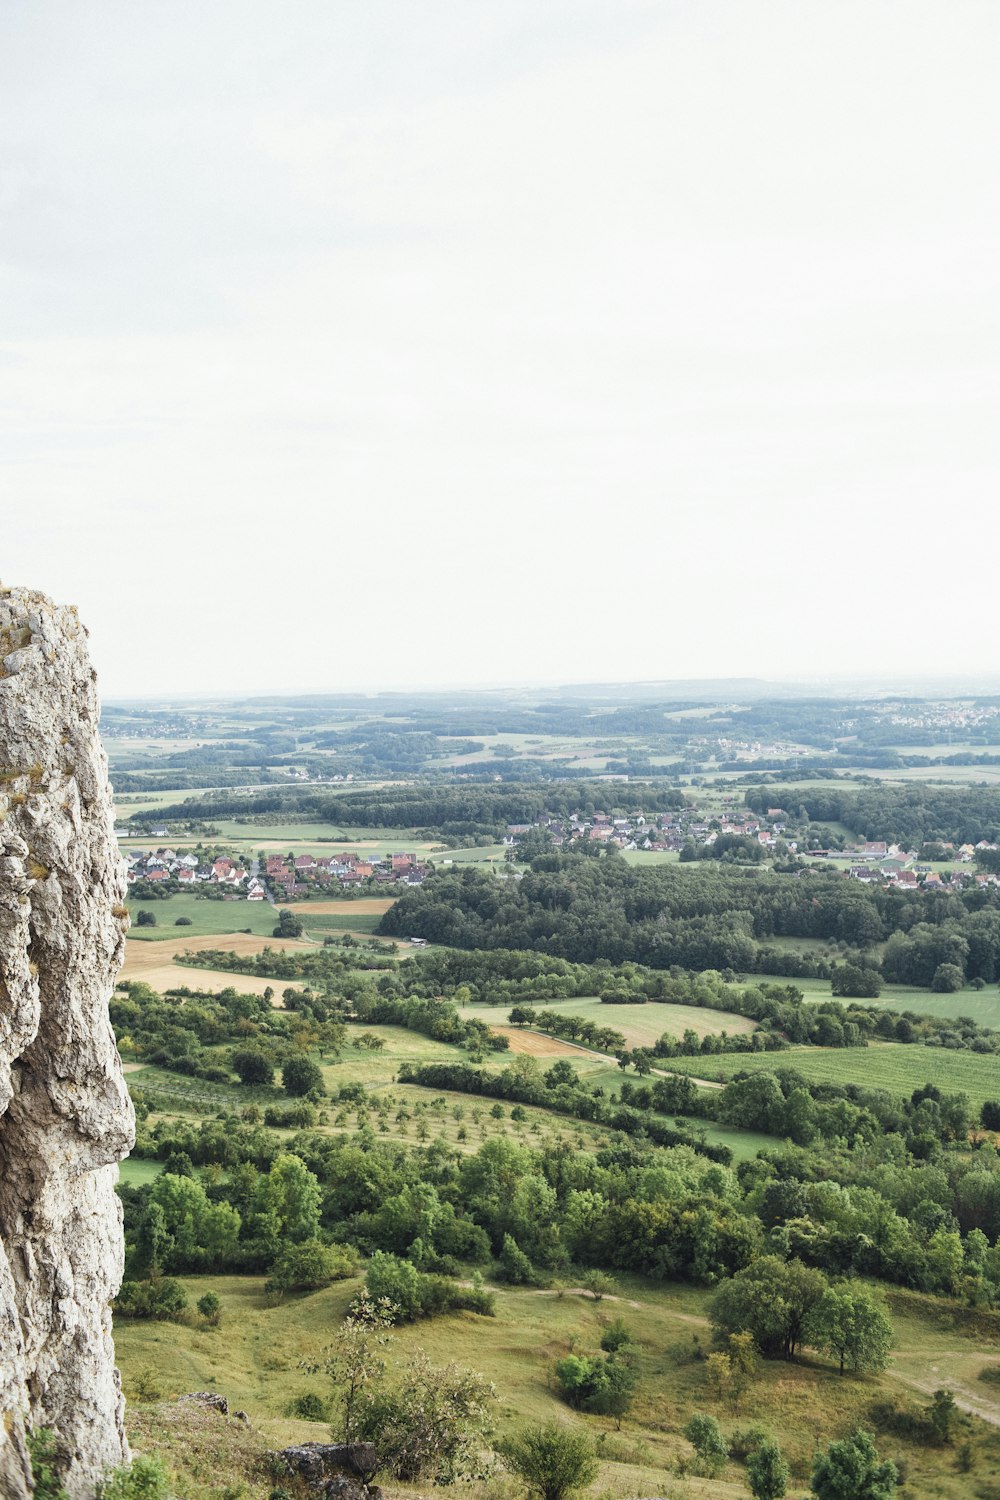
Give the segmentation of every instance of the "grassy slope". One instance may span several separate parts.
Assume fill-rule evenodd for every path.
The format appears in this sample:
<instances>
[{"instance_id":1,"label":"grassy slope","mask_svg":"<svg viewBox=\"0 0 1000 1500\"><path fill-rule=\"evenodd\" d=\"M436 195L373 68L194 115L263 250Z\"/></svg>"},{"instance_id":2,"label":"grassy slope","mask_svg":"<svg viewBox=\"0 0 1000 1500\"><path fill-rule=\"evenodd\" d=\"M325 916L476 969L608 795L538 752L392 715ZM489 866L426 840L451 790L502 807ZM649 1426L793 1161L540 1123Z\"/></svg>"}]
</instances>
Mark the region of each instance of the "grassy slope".
<instances>
[{"instance_id":1,"label":"grassy slope","mask_svg":"<svg viewBox=\"0 0 1000 1500\"><path fill-rule=\"evenodd\" d=\"M590 1495L704 1497L745 1496L743 1467L732 1461L718 1481L678 1480L672 1471L677 1459L691 1453L678 1431L694 1409L716 1413L727 1432L754 1421L776 1431L793 1466L792 1495L805 1490L813 1449L866 1421L872 1400L887 1395L910 1399L894 1377L839 1378L827 1362L767 1363L737 1416L712 1398L693 1340L707 1344L706 1293L684 1286L653 1287L630 1279L619 1286L619 1300L597 1303L578 1294L499 1289L495 1320L459 1313L397 1331L392 1351L394 1361L422 1347L437 1364L454 1360L483 1372L498 1387L500 1430L554 1417L624 1450L625 1462L605 1462ZM309 1390L326 1394L323 1379L300 1368L323 1354L359 1280L267 1307L260 1277L185 1278L192 1303L211 1288L224 1302L220 1329L119 1322L115 1338L127 1395L152 1388L167 1397L194 1390L219 1390L247 1413L268 1444L326 1439L327 1426L288 1417L288 1402ZM623 1315L639 1342L641 1381L635 1409L616 1436L611 1420L573 1413L555 1395L551 1366L570 1350L596 1351L603 1326L615 1315ZM191 1500L217 1500L226 1455L216 1452L214 1467L154 1409L130 1407L129 1424L146 1451L165 1450ZM897 1361L905 1377L930 1338L942 1379L959 1366L974 1373L998 1348L994 1335L928 1329L923 1319L902 1316ZM910 1494L958 1497L972 1493L969 1477L956 1472L953 1451L916 1447L893 1437L881 1437L880 1451L906 1461ZM1000 1433L977 1423L972 1435L976 1481L986 1484L1000 1476ZM996 1390L979 1383L983 1401L996 1405ZM474 1487L474 1493L494 1495L494 1488ZM234 1443L233 1467L239 1462L239 1443ZM266 1486L249 1492L264 1499Z\"/></svg>"}]
</instances>

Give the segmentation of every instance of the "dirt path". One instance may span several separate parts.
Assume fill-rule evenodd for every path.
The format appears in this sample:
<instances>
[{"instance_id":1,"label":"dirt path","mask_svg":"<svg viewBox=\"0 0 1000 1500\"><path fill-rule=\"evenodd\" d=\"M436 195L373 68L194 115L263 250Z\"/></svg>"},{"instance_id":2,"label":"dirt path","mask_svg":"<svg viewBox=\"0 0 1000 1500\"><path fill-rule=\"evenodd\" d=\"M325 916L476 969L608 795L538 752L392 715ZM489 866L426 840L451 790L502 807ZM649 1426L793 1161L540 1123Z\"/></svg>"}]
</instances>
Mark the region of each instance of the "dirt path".
<instances>
[{"instance_id":1,"label":"dirt path","mask_svg":"<svg viewBox=\"0 0 1000 1500\"><path fill-rule=\"evenodd\" d=\"M947 1388L952 1392L957 1406L964 1411L996 1427L1000 1427L1000 1403L989 1400L940 1367L939 1361L943 1359L968 1357L969 1351L922 1351L906 1350L905 1358L927 1358L927 1376L919 1378L891 1365L888 1374L911 1389L929 1396L941 1388Z\"/></svg>"}]
</instances>

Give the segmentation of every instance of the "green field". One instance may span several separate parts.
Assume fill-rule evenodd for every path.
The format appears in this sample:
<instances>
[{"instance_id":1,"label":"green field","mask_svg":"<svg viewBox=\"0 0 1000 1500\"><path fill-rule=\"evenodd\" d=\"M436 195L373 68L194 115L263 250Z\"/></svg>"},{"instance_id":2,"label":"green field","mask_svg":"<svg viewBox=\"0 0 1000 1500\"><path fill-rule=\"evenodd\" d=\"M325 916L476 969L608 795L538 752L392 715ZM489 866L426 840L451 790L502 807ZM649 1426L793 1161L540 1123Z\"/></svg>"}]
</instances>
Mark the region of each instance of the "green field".
<instances>
[{"instance_id":1,"label":"green field","mask_svg":"<svg viewBox=\"0 0 1000 1500\"><path fill-rule=\"evenodd\" d=\"M1000 992L994 987L978 991L967 988L952 994L940 994L924 991L915 991L902 986L886 986L878 1000L863 1002L881 1008L951 1019L966 1017L987 1028L1000 1028Z\"/></svg>"},{"instance_id":2,"label":"green field","mask_svg":"<svg viewBox=\"0 0 1000 1500\"><path fill-rule=\"evenodd\" d=\"M271 936L277 920L275 909L267 902L201 900L185 893L158 900L128 900L128 905L132 921L130 939L152 941L171 939L176 942L182 936L190 937L232 934L246 929L263 936ZM156 919L156 927L136 926L137 913L140 909L152 912ZM175 924L179 917L190 918L191 925L178 928Z\"/></svg>"},{"instance_id":3,"label":"green field","mask_svg":"<svg viewBox=\"0 0 1000 1500\"><path fill-rule=\"evenodd\" d=\"M345 902L343 913L310 913L308 902L296 902L293 906L295 916L304 923L306 936L321 936L348 931L359 933L373 934L381 918L380 913L362 912L352 915L350 908L353 903Z\"/></svg>"},{"instance_id":4,"label":"green field","mask_svg":"<svg viewBox=\"0 0 1000 1500\"><path fill-rule=\"evenodd\" d=\"M986 1027L1000 1027L1000 988L994 986L978 991L968 987L951 994L942 994L912 986L884 984L878 999L865 999L859 1002L864 1006L945 1018L970 1017ZM833 999L829 980L794 978L762 974L748 977L747 983L792 984L802 991L808 1002L828 1001Z\"/></svg>"},{"instance_id":5,"label":"green field","mask_svg":"<svg viewBox=\"0 0 1000 1500\"><path fill-rule=\"evenodd\" d=\"M679 859L679 852L667 850L637 850L622 850L619 855L624 861L632 865L643 866L678 863Z\"/></svg>"},{"instance_id":6,"label":"green field","mask_svg":"<svg viewBox=\"0 0 1000 1500\"><path fill-rule=\"evenodd\" d=\"M892 1011L920 1011L926 1001L940 1001L942 996L934 994L933 990L921 990L913 984L883 984L879 1001L859 1001L858 1005L882 1005ZM832 1001L835 997L829 980L792 980L784 974L748 974L737 988L743 990L752 984L791 984L803 992L808 1001ZM960 995L944 997L956 1001L964 996L975 995L975 990L961 990ZM850 1001L841 1001L841 1005L850 1005ZM799 939L789 939L790 943ZM934 1013L927 1011L928 1016Z\"/></svg>"},{"instance_id":7,"label":"green field","mask_svg":"<svg viewBox=\"0 0 1000 1500\"><path fill-rule=\"evenodd\" d=\"M464 849L448 849L440 846L431 858L434 865L497 864L504 864L508 847L502 844L491 844Z\"/></svg>"},{"instance_id":8,"label":"green field","mask_svg":"<svg viewBox=\"0 0 1000 1500\"><path fill-rule=\"evenodd\" d=\"M976 1110L985 1100L1000 1098L1000 1057L890 1042L872 1043L865 1049L834 1049L796 1046L777 1053L723 1055L670 1059L669 1069L702 1078L724 1081L739 1071L772 1071L784 1067L793 1068L811 1081L858 1085L882 1089L897 1095L908 1095L929 1081L948 1093L966 1093Z\"/></svg>"},{"instance_id":9,"label":"green field","mask_svg":"<svg viewBox=\"0 0 1000 1500\"><path fill-rule=\"evenodd\" d=\"M130 1186L140 1186L153 1181L159 1175L163 1168L163 1164L158 1161L145 1160L140 1158L127 1158L119 1164L119 1181Z\"/></svg>"}]
</instances>

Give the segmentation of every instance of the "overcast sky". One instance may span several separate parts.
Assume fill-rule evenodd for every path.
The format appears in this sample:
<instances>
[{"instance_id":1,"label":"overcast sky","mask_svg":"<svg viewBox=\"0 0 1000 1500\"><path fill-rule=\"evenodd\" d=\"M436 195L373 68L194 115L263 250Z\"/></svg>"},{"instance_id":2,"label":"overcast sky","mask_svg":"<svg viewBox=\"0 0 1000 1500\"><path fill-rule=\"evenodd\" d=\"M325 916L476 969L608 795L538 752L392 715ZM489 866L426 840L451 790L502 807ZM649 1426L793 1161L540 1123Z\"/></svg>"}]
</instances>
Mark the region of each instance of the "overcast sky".
<instances>
[{"instance_id":1,"label":"overcast sky","mask_svg":"<svg viewBox=\"0 0 1000 1500\"><path fill-rule=\"evenodd\" d=\"M992 0L273 0L7 0L0 12L0 575L80 605L106 695L754 675L996 674L1000 458L1000 5Z\"/></svg>"}]
</instances>

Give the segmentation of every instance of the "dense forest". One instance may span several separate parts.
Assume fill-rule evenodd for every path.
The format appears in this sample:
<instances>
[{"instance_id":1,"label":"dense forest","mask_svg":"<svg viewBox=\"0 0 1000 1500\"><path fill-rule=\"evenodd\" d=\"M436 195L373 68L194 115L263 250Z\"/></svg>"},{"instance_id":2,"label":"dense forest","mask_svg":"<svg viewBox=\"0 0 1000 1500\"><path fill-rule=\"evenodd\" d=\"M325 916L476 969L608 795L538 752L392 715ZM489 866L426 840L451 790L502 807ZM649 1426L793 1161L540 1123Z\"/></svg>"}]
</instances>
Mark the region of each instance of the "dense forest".
<instances>
[{"instance_id":1,"label":"dense forest","mask_svg":"<svg viewBox=\"0 0 1000 1500\"><path fill-rule=\"evenodd\" d=\"M832 781L819 786L774 783L745 792L745 801L755 812L764 813L768 807L781 806L792 818L807 822L840 822L864 839L897 842L908 848L942 840L961 844L1000 841L1000 787L932 786L919 783L900 785L877 783L857 789L841 787Z\"/></svg>"},{"instance_id":2,"label":"dense forest","mask_svg":"<svg viewBox=\"0 0 1000 1500\"><path fill-rule=\"evenodd\" d=\"M384 936L419 936L436 943L471 949L532 949L576 961L636 962L655 968L719 969L797 975L816 963L768 945L778 936L841 940L865 954L864 965L896 982L930 986L942 967L956 968L964 978L990 983L1000 978L1000 895L995 889L928 895L911 891L864 887L837 874L808 870L790 874L717 865L634 867L615 855L596 859L572 852L537 857L521 880L501 881L475 870L439 872L417 889L405 892L381 920L379 931ZM874 946L888 940L880 961Z\"/></svg>"}]
</instances>

